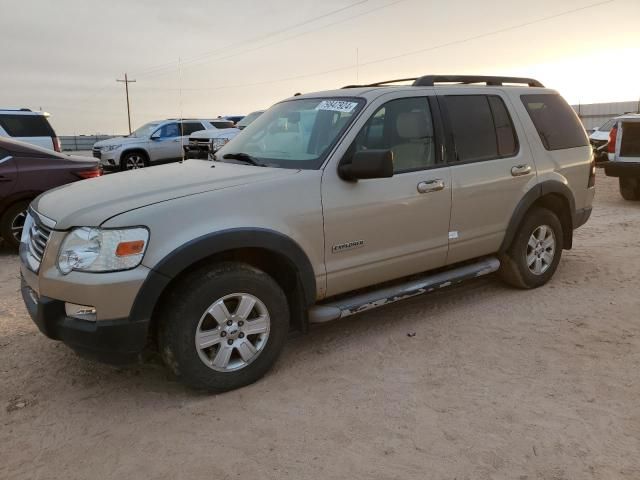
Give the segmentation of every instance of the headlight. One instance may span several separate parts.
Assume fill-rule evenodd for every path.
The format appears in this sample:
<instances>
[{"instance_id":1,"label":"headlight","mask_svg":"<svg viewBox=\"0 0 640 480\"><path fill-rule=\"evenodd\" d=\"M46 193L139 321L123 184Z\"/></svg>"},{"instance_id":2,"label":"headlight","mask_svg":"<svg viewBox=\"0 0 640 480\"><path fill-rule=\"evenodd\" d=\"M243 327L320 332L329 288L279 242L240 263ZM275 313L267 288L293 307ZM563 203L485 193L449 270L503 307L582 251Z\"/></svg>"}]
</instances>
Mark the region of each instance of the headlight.
<instances>
[{"instance_id":1,"label":"headlight","mask_svg":"<svg viewBox=\"0 0 640 480\"><path fill-rule=\"evenodd\" d=\"M65 275L74 270L88 272L104 272L125 270L137 267L141 263L149 238L149 231L145 228L135 228L112 230L87 227L80 227L72 230L63 241L58 258L58 269Z\"/></svg>"},{"instance_id":2,"label":"headlight","mask_svg":"<svg viewBox=\"0 0 640 480\"><path fill-rule=\"evenodd\" d=\"M213 139L212 140L212 149L214 152L221 148L231 140L228 138L215 138Z\"/></svg>"},{"instance_id":3,"label":"headlight","mask_svg":"<svg viewBox=\"0 0 640 480\"><path fill-rule=\"evenodd\" d=\"M119 149L122 145L109 145L101 148L102 151L105 152L111 151Z\"/></svg>"}]
</instances>

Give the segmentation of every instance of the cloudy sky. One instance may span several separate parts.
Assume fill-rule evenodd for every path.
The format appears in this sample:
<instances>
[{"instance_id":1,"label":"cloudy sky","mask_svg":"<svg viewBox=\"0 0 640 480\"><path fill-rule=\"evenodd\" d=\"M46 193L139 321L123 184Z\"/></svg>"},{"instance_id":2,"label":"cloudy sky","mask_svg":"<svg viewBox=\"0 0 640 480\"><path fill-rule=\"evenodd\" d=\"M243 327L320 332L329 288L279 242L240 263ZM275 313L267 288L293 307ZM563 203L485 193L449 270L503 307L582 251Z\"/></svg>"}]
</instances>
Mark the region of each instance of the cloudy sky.
<instances>
[{"instance_id":1,"label":"cloudy sky","mask_svg":"<svg viewBox=\"0 0 640 480\"><path fill-rule=\"evenodd\" d=\"M126 73L138 81L130 86L133 127L154 119L183 116L210 117L227 114L243 114L266 107L294 93L330 89L347 84L434 73L505 74L531 76L560 91L572 103L633 100L640 98L640 0L496 0L488 2L473 0L325 0L321 2L309 0L191 0L187 2L162 0L0 0L0 107L26 107L50 111L52 124L59 134L124 133L127 127L124 85L115 81Z\"/></svg>"}]
</instances>

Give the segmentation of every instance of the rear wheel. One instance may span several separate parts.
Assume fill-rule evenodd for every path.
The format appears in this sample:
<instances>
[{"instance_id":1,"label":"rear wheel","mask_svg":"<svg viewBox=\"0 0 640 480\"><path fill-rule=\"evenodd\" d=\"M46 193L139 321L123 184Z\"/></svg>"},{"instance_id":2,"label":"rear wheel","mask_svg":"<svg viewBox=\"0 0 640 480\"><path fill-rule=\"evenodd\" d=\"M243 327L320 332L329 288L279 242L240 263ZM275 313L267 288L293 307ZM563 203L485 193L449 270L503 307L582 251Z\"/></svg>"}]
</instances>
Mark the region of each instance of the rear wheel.
<instances>
[{"instance_id":1,"label":"rear wheel","mask_svg":"<svg viewBox=\"0 0 640 480\"><path fill-rule=\"evenodd\" d=\"M511 245L501 257L500 277L507 283L516 287L526 289L535 288L545 284L553 275L559 263L563 247L563 231L560 221L554 213L544 208L533 208L527 215L519 229Z\"/></svg>"},{"instance_id":2,"label":"rear wheel","mask_svg":"<svg viewBox=\"0 0 640 480\"><path fill-rule=\"evenodd\" d=\"M10 206L4 213L0 219L0 233L5 242L12 248L16 248L19 246L23 227L26 218L29 201L21 201Z\"/></svg>"},{"instance_id":3,"label":"rear wheel","mask_svg":"<svg viewBox=\"0 0 640 480\"><path fill-rule=\"evenodd\" d=\"M120 164L121 170L131 170L143 168L149 166L148 159L146 155L140 152L130 152L124 154L121 159Z\"/></svg>"},{"instance_id":4,"label":"rear wheel","mask_svg":"<svg viewBox=\"0 0 640 480\"><path fill-rule=\"evenodd\" d=\"M636 201L640 200L640 178L627 178L619 177L619 187L621 196L626 200L632 201Z\"/></svg>"},{"instance_id":5,"label":"rear wheel","mask_svg":"<svg viewBox=\"0 0 640 480\"><path fill-rule=\"evenodd\" d=\"M277 359L287 337L289 318L287 299L278 284L267 274L246 264L227 262L191 273L171 292L162 310L159 327L159 340L161 353L166 364L171 368L181 381L189 386L214 392L221 392L241 387L254 382L263 376Z\"/></svg>"}]
</instances>

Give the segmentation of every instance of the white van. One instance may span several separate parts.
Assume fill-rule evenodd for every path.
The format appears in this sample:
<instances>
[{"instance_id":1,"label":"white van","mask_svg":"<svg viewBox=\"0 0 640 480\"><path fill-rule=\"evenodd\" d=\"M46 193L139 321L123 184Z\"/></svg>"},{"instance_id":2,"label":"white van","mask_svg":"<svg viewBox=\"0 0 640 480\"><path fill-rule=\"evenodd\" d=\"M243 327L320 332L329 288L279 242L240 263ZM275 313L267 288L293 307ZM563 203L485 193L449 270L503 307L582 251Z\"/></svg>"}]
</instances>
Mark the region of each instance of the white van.
<instances>
[{"instance_id":1,"label":"white van","mask_svg":"<svg viewBox=\"0 0 640 480\"><path fill-rule=\"evenodd\" d=\"M34 112L29 109L24 108L20 109L0 109L0 136L9 137L31 144L56 151L61 153L61 143L55 132L48 121L49 114L45 112Z\"/></svg>"}]
</instances>

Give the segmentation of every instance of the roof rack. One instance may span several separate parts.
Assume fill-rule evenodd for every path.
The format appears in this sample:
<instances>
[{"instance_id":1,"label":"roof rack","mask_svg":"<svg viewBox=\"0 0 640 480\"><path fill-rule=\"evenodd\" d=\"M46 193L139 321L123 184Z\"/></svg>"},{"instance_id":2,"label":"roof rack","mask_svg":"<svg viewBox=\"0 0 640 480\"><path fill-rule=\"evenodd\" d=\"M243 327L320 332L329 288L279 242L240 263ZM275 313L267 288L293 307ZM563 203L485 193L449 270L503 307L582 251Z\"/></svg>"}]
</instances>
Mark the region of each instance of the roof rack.
<instances>
[{"instance_id":1,"label":"roof rack","mask_svg":"<svg viewBox=\"0 0 640 480\"><path fill-rule=\"evenodd\" d=\"M465 75L427 75L419 77L391 80L362 85L349 85L342 88L374 87L388 85L401 82L413 81L412 86L434 86L438 83L452 83L465 85L479 83L483 83L488 86L501 86L505 83L514 84L523 84L532 87L544 88L543 84L537 80L529 78L519 77L493 76Z\"/></svg>"},{"instance_id":2,"label":"roof rack","mask_svg":"<svg viewBox=\"0 0 640 480\"><path fill-rule=\"evenodd\" d=\"M16 108L12 109L8 108L0 108L0 111L17 111L32 112L32 110L28 108Z\"/></svg>"}]
</instances>

